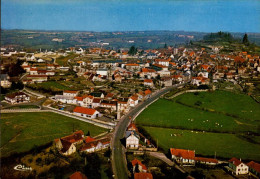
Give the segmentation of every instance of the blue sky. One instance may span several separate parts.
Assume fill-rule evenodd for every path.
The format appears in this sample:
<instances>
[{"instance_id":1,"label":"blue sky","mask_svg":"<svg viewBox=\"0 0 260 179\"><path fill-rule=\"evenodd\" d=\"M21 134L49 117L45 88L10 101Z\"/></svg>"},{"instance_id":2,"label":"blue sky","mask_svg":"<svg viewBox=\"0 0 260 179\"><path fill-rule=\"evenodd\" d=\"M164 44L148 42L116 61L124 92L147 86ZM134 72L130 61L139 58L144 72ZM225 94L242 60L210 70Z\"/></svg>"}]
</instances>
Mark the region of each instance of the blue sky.
<instances>
[{"instance_id":1,"label":"blue sky","mask_svg":"<svg viewBox=\"0 0 260 179\"><path fill-rule=\"evenodd\" d=\"M1 0L1 27L4 29L23 29L46 30L63 30L86 31L131 31L154 30L181 30L190 31L213 32L219 31L242 32L260 32L260 0L161 0L159 1L151 0L64 0Z\"/></svg>"}]
</instances>

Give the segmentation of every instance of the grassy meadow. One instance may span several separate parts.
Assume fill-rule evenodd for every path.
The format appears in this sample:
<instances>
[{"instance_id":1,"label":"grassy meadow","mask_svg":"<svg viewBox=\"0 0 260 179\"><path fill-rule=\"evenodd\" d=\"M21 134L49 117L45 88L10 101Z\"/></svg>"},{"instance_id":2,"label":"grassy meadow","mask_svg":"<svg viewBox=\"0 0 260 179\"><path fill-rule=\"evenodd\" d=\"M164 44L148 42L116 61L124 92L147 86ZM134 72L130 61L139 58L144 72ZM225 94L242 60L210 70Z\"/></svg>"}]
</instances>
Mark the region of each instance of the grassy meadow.
<instances>
[{"instance_id":1,"label":"grassy meadow","mask_svg":"<svg viewBox=\"0 0 260 179\"><path fill-rule=\"evenodd\" d=\"M56 138L71 134L74 130L83 130L86 134L89 130L91 136L97 135L106 131L105 129L74 119L54 113L48 112L43 112L41 113L13 113L1 114L1 156L7 156L13 153L25 152L31 149L36 145L37 146L42 145L54 140Z\"/></svg>"},{"instance_id":2,"label":"grassy meadow","mask_svg":"<svg viewBox=\"0 0 260 179\"><path fill-rule=\"evenodd\" d=\"M260 161L260 152L255 152L260 150L260 104L254 101L250 96L223 91L216 91L214 92L187 93L170 100L164 99L160 99L151 105L140 114L136 119L136 124L144 129L155 141L158 139L159 145L166 152L172 147L196 150L196 153L205 156L214 156L215 150L218 157L225 158L238 157L244 159L254 159Z\"/></svg>"}]
</instances>

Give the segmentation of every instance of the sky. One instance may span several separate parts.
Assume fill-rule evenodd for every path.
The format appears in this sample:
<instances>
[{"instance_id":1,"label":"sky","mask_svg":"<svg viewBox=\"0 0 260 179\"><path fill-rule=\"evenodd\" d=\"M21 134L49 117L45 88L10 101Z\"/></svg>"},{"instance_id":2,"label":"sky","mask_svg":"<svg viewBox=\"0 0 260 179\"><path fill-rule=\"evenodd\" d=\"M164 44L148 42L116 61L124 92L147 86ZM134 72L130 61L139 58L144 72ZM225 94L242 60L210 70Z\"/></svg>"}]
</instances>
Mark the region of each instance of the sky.
<instances>
[{"instance_id":1,"label":"sky","mask_svg":"<svg viewBox=\"0 0 260 179\"><path fill-rule=\"evenodd\" d=\"M79 31L133 31L156 30L169 30L176 31L180 30L189 31L212 32L222 31L237 32L260 32L260 0L156 0L66 0L1 0L1 29L48 30Z\"/></svg>"}]
</instances>

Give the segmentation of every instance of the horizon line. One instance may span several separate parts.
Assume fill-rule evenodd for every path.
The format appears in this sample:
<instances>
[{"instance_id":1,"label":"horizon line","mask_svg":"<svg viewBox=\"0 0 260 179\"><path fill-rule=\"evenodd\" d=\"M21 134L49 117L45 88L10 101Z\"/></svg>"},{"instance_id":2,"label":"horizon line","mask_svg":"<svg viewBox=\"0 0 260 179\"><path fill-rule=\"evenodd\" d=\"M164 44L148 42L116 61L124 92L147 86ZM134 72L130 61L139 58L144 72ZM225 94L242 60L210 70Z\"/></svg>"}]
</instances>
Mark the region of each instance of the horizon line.
<instances>
[{"instance_id":1,"label":"horizon line","mask_svg":"<svg viewBox=\"0 0 260 179\"><path fill-rule=\"evenodd\" d=\"M46 31L63 32L97 32L101 33L110 32L146 32L161 31L178 32L186 32L209 33L223 32L234 33L240 33L255 34L260 34L260 32L245 32L231 31L227 31L221 30L213 32L211 31L198 31L190 30L192 31L186 30L115 30L109 31L111 30L106 31L102 31L88 30L53 30L35 29L15 29L17 28L11 29L5 28L1 28L1 31L5 30L8 31L13 31L17 30L24 31Z\"/></svg>"}]
</instances>

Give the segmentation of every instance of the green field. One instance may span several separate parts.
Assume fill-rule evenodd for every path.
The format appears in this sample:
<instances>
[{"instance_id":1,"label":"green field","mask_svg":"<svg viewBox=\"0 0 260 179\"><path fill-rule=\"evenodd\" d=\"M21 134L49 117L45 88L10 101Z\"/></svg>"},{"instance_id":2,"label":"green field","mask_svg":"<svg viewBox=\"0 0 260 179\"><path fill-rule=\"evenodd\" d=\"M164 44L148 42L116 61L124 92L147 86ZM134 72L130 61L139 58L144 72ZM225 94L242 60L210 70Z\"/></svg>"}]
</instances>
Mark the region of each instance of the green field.
<instances>
[{"instance_id":1,"label":"green field","mask_svg":"<svg viewBox=\"0 0 260 179\"><path fill-rule=\"evenodd\" d=\"M171 147L191 149L195 149L197 153L206 156L213 156L216 150L218 156L223 158L240 157L244 159L251 159L260 160L260 152L255 152L260 150L260 105L253 100L250 96L221 91L216 91L214 92L186 93L171 100L160 99L143 111L136 119L137 125L144 128L154 140L159 140L159 146L164 149L165 153ZM171 134L175 134L180 133L179 137L171 137ZM254 133L252 136L247 132Z\"/></svg>"},{"instance_id":2,"label":"green field","mask_svg":"<svg viewBox=\"0 0 260 179\"><path fill-rule=\"evenodd\" d=\"M164 99L160 99L154 103L146 109L137 117L136 121L138 125L147 126L153 126L169 128L187 129L196 130L200 130L222 132L236 132L241 131L239 132L248 131L257 132L260 121L246 120L229 116L227 115L198 109L179 104L174 101Z\"/></svg>"},{"instance_id":3,"label":"green field","mask_svg":"<svg viewBox=\"0 0 260 179\"><path fill-rule=\"evenodd\" d=\"M144 127L145 130L152 136L154 140L158 141L159 146L165 150L163 151L167 151L171 148L180 148L190 150L195 150L196 154L207 156L214 157L216 151L217 157L229 158L234 157L245 159L255 160L260 161L260 145L251 143L248 141L240 138L234 134L219 133L201 132L197 132L188 130L170 129L161 128L155 127Z\"/></svg>"},{"instance_id":4,"label":"green field","mask_svg":"<svg viewBox=\"0 0 260 179\"><path fill-rule=\"evenodd\" d=\"M236 94L231 92L223 91L217 91L215 92L210 92L192 93L188 93L184 95L181 95L175 98L176 101L179 101L185 104L191 105L195 107L199 107L209 109L207 110L212 110L212 109L218 112L227 113L244 119L251 120L259 120L260 122L260 107L259 103L256 103L250 96L242 94ZM199 106L197 105L200 104Z\"/></svg>"},{"instance_id":5,"label":"green field","mask_svg":"<svg viewBox=\"0 0 260 179\"><path fill-rule=\"evenodd\" d=\"M86 134L89 130L91 136L94 136L106 131L105 129L74 119L54 113L29 113L1 114L1 156L7 156L15 152L22 152L27 151L31 149L36 145L37 146L42 145L54 140L56 138L71 134L73 130L83 130Z\"/></svg>"}]
</instances>

